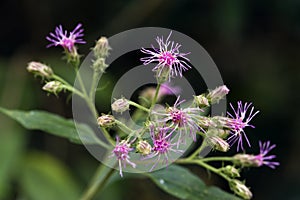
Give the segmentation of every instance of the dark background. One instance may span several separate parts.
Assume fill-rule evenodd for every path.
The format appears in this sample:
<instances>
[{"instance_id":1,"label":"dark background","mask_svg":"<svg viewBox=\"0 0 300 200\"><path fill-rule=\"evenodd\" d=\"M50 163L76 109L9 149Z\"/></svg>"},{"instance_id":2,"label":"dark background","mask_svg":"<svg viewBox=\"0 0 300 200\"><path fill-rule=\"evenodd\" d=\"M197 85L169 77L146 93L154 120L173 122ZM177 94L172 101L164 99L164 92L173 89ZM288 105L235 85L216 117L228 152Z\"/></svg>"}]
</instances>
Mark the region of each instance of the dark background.
<instances>
[{"instance_id":1,"label":"dark background","mask_svg":"<svg viewBox=\"0 0 300 200\"><path fill-rule=\"evenodd\" d=\"M184 1L175 0L129 1L62 1L12 0L0 2L0 22L1 26L0 37L0 105L8 108L28 110L33 109L43 109L71 118L71 104L65 106L66 96L62 95L58 98L46 95L41 89L39 79L35 79L24 70L28 62L32 60L44 61L52 66L59 73L69 75L70 69L65 69L62 61L57 61L61 56L59 48L46 49L47 42L45 36L61 23L67 30L72 30L78 22L82 23L85 29L85 39L88 45L80 45L81 54L88 54L96 39L103 35L108 37L129 29L148 26L163 27L176 30L189 36L197 41L206 49L217 65L223 77L224 81L231 91L227 99L231 102L238 100L251 101L261 112L253 121L257 129L247 130L249 137L253 141L254 147L249 152L258 152L256 141L261 140L270 140L278 146L273 152L281 164L275 171L265 167L247 170L243 174L254 195L254 199L300 199L300 175L299 171L300 133L299 101L300 59L300 0L246 1L241 0L205 1L188 0ZM34 151L43 152L52 156L71 170L71 174L75 177L81 191L98 163L82 146L71 144L66 140L42 133L27 131L23 130L20 137L22 141L21 155ZM172 199L159 190L149 181L131 179L114 185L107 193L117 191L120 195L114 198L129 199ZM3 175L5 184L2 197L14 199L23 195L22 188L16 179L9 179ZM2 115L0 123L1 127L0 136L4 137L8 134L13 134L15 127L20 127ZM216 184L225 189L229 189L224 181L213 176L207 183ZM195 167L190 168L206 177L204 172ZM14 167L18 169L23 167L19 162ZM135 191L131 196L126 190ZM107 109L107 105L103 105L103 109Z\"/></svg>"}]
</instances>

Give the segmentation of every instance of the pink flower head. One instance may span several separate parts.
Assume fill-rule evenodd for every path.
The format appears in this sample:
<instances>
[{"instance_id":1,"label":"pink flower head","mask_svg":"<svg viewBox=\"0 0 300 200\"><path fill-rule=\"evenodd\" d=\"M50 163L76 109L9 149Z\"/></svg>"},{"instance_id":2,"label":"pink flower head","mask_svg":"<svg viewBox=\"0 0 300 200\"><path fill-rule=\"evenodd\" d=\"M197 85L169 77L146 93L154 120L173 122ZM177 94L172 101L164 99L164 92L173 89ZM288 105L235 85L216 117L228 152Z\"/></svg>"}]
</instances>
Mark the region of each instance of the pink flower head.
<instances>
[{"instance_id":1,"label":"pink flower head","mask_svg":"<svg viewBox=\"0 0 300 200\"><path fill-rule=\"evenodd\" d=\"M169 128L171 129L171 133L172 133L177 130L179 131L179 137L177 145L177 148L181 142L185 142L185 138L188 132L191 138L195 141L196 141L196 132L200 130L205 131L198 125L198 121L199 121L201 116L200 115L201 109L197 107L195 108L179 108L177 107L185 101L186 100L183 100L179 101L180 97L180 95L173 106L174 107L168 107L166 113L156 113L154 114L162 115L163 119L158 122L167 123L169 123Z\"/></svg>"},{"instance_id":2,"label":"pink flower head","mask_svg":"<svg viewBox=\"0 0 300 200\"><path fill-rule=\"evenodd\" d=\"M130 164L134 169L136 166L137 165L129 160L130 159L129 152L133 150L133 148L130 148L130 144L125 140L119 141L119 139L117 136L117 142L115 148L113 149L111 157L113 156L117 158L118 160L120 173L121 177L123 177L122 168L122 164L125 169L126 167L126 163Z\"/></svg>"},{"instance_id":3,"label":"pink flower head","mask_svg":"<svg viewBox=\"0 0 300 200\"><path fill-rule=\"evenodd\" d=\"M270 161L275 158L277 157L274 155L265 156L273 149L277 146L275 144L271 145L270 146L270 141L265 142L263 143L260 141L259 140L260 154L256 155L255 158L255 159L259 166L265 165L273 169L280 164L278 163L280 162L276 162Z\"/></svg>"},{"instance_id":4,"label":"pink flower head","mask_svg":"<svg viewBox=\"0 0 300 200\"><path fill-rule=\"evenodd\" d=\"M83 33L84 29L81 28L82 24L79 23L72 32L69 33L65 30L63 30L62 25L60 25L55 29L55 33L50 33L50 36L47 36L46 39L51 42L51 43L47 45L47 49L48 48L52 46L61 46L66 50L69 52L74 52L75 50L75 43L82 44L86 43L81 37L83 37L84 34Z\"/></svg>"},{"instance_id":5,"label":"pink flower head","mask_svg":"<svg viewBox=\"0 0 300 200\"><path fill-rule=\"evenodd\" d=\"M169 155L170 151L178 153L182 153L182 150L173 149L173 148L176 144L171 142L173 142L173 138L171 138L172 134L169 133L169 128L165 127L163 127L155 128L154 126L150 126L150 132L151 138L153 142L152 153L146 156L144 159L147 159L152 158L157 156L157 159L152 167L151 166L150 172L154 169L161 160L162 159L167 165L169 162Z\"/></svg>"},{"instance_id":6,"label":"pink flower head","mask_svg":"<svg viewBox=\"0 0 300 200\"><path fill-rule=\"evenodd\" d=\"M230 104L231 107L234 112L234 116L228 112L227 113L230 118L228 118L227 124L231 130L231 134L232 134L228 139L229 144L232 145L236 142L238 142L237 150L238 152L240 147L243 151L244 150L243 145L243 137L245 138L249 147L251 147L250 143L244 131L244 128L250 126L248 127L254 128L254 126L248 123L252 120L253 117L259 113L259 111L254 112L253 114L254 109L253 105L250 110L250 112L247 116L247 112L252 104L253 103L246 103L243 105L241 101L238 101L238 108L235 110L231 103Z\"/></svg>"},{"instance_id":7,"label":"pink flower head","mask_svg":"<svg viewBox=\"0 0 300 200\"><path fill-rule=\"evenodd\" d=\"M178 49L182 46L181 45L173 41L169 41L169 39L172 33L172 30L166 40L165 42L162 35L161 39L159 36L158 38L157 36L156 40L159 46L159 48L155 48L152 44L152 49L150 50L143 48L141 49L141 53L142 52L149 55L148 57L141 58L141 62L142 61L144 65L148 65L150 63L154 62L158 62L158 64L152 70L158 72L158 76L160 76L163 71L167 66L170 70L169 75L169 82L171 77L178 76L182 77L182 72L192 68L192 67L186 62L190 60L185 56L191 53L180 53Z\"/></svg>"}]
</instances>

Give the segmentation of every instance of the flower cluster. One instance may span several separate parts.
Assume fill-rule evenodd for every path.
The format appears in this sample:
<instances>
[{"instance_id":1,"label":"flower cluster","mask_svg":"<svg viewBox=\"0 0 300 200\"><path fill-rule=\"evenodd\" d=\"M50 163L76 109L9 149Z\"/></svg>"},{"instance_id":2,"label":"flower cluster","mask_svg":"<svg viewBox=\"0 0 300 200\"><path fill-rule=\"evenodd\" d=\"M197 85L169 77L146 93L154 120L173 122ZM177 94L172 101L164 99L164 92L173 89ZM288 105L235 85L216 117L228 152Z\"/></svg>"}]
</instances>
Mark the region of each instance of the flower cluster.
<instances>
[{"instance_id":1,"label":"flower cluster","mask_svg":"<svg viewBox=\"0 0 300 200\"><path fill-rule=\"evenodd\" d=\"M134 102L123 97L115 100L111 105L112 111L122 113L129 110L132 105L138 108L131 110L133 121L142 121L141 129L135 130L131 129L132 123L128 125L120 121L111 114L103 114L99 116L96 109L93 105L93 91L96 91L96 85L99 74L104 72L108 66L105 62L110 53L111 48L107 38L101 37L93 48L94 58L91 68L93 69L92 86L89 92L82 84L80 89L74 87L62 78L55 74L51 68L39 62L30 62L27 70L35 75L40 76L47 81L42 89L55 95L63 90L71 92L81 97L95 116L95 120L100 127L106 140L111 144L111 151L109 157L113 162L118 164L120 176L123 177L123 172L128 165L138 169L146 161L150 163L149 172L153 171L161 166L163 167L175 162L187 164L196 164L218 174L227 180L232 191L237 195L245 199L253 198L250 190L240 178L240 171L245 167L256 167L267 166L273 169L280 164L275 159L276 155L268 155L270 151L274 149L276 145L271 145L270 141L264 142L259 141L260 152L256 155L246 154L245 143L249 149L252 145L246 132L247 127L256 128L250 122L259 113L251 103L238 101L236 108L231 102L229 105L233 112L227 112L226 116L209 116L207 113L212 105L221 102L230 91L227 86L222 85L205 93L194 96L192 103L187 105L188 99L180 99L181 88L171 85L171 79L176 77L183 78L183 73L192 68L188 56L191 52L185 53L180 52L181 45L171 40L172 31L165 40L163 36L155 38L158 46L151 45L151 48L141 48L141 52L148 56L140 58L144 65L156 63L152 70L157 80L157 89L150 87L141 92L139 98L148 103ZM76 44L84 44L82 24L78 24L72 32L64 31L61 25L56 27L55 31L45 38L51 42L47 47L56 46L62 46L69 59L78 73L80 57L77 52ZM216 151L227 152L232 146L237 144L236 151L244 151L231 157L213 157L203 158L201 152L209 147ZM175 103L170 105L163 104L162 100L165 95L173 95L177 96ZM179 158L191 143L196 150L189 153L187 158ZM209 160L230 163L218 168L208 164ZM110 134L109 130L113 130L116 135L116 142ZM109 148L103 141L98 139L99 145Z\"/></svg>"}]
</instances>

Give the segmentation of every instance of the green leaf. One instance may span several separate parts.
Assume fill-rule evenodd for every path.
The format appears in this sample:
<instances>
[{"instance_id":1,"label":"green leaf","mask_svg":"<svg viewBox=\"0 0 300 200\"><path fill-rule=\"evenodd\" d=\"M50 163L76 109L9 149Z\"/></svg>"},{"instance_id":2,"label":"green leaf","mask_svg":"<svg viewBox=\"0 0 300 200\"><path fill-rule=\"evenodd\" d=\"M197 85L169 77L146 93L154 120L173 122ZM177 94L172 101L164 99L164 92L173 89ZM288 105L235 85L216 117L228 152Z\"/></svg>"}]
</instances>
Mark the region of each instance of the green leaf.
<instances>
[{"instance_id":1,"label":"green leaf","mask_svg":"<svg viewBox=\"0 0 300 200\"><path fill-rule=\"evenodd\" d=\"M156 185L166 192L172 195L181 199L196 200L237 200L240 199L233 195L223 191L216 187L210 187L206 186L204 182L198 177L193 174L187 169L177 165L171 165L166 168L161 170L146 174Z\"/></svg>"},{"instance_id":2,"label":"green leaf","mask_svg":"<svg viewBox=\"0 0 300 200\"><path fill-rule=\"evenodd\" d=\"M54 158L44 153L38 152L33 152L28 154L26 158L22 167L23 171L20 182L23 194L26 198L24 199L41 200L39 199L48 200L61 199L66 200L70 200L79 199L80 190L78 184L70 174L68 169L64 165Z\"/></svg>"},{"instance_id":3,"label":"green leaf","mask_svg":"<svg viewBox=\"0 0 300 200\"><path fill-rule=\"evenodd\" d=\"M72 119L66 119L58 115L53 114L43 111L27 111L11 110L5 109L0 107L0 112L8 116L20 123L24 128L31 130L40 130L51 134L69 139L71 142L79 144L97 144L101 143L94 133L92 129L88 126L84 124L79 124L77 127L80 131L82 139L80 138L77 131L74 123ZM106 144L101 144L104 145Z\"/></svg>"}]
</instances>

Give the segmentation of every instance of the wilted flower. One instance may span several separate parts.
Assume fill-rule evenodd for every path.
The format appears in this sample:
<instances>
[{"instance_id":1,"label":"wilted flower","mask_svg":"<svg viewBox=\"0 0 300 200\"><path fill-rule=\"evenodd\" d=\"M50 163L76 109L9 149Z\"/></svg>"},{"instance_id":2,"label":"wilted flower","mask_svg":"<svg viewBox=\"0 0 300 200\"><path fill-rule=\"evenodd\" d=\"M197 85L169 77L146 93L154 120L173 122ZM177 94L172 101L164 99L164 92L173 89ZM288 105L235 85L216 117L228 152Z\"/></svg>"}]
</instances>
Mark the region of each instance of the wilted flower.
<instances>
[{"instance_id":1,"label":"wilted flower","mask_svg":"<svg viewBox=\"0 0 300 200\"><path fill-rule=\"evenodd\" d=\"M245 199L250 199L252 198L252 194L248 187L242 182L236 179L234 179L229 182L230 189L236 194L241 197Z\"/></svg>"},{"instance_id":2,"label":"wilted flower","mask_svg":"<svg viewBox=\"0 0 300 200\"><path fill-rule=\"evenodd\" d=\"M33 62L28 63L27 70L29 72L33 73L35 75L41 76L43 78L48 78L46 79L52 78L50 77L54 74L53 73L52 69L48 66L39 62L31 61Z\"/></svg>"},{"instance_id":3,"label":"wilted flower","mask_svg":"<svg viewBox=\"0 0 300 200\"><path fill-rule=\"evenodd\" d=\"M57 81L51 81L47 83L43 86L43 88L42 89L50 93L52 93L56 95L63 90L63 84L61 82Z\"/></svg>"},{"instance_id":4,"label":"wilted flower","mask_svg":"<svg viewBox=\"0 0 300 200\"><path fill-rule=\"evenodd\" d=\"M260 140L259 142L260 150L260 154L256 155L242 154L238 154L234 156L235 160L235 164L241 165L247 167L259 167L263 165L265 165L273 169L280 164L279 163L279 162L270 161L275 158L277 157L274 155L265 156L273 149L277 146L275 144L270 146L270 141L263 143Z\"/></svg>"},{"instance_id":5,"label":"wilted flower","mask_svg":"<svg viewBox=\"0 0 300 200\"><path fill-rule=\"evenodd\" d=\"M246 115L248 110L252 104L253 103L246 103L243 105L241 101L238 101L238 108L235 110L230 102L231 107L234 112L234 116L228 112L226 113L231 117L227 119L227 125L231 130L231 134L232 134L228 139L229 144L232 145L236 142L238 142L237 150L238 152L240 147L243 151L244 150L243 145L243 137L245 138L248 145L251 146L249 141L244 130L244 128L250 126L248 127L254 128L254 126L250 124L249 123L255 115L259 113L259 111L254 112L253 114L254 108L252 105L250 112L247 117Z\"/></svg>"},{"instance_id":6,"label":"wilted flower","mask_svg":"<svg viewBox=\"0 0 300 200\"><path fill-rule=\"evenodd\" d=\"M182 153L182 150L179 150L172 148L177 144L173 143L173 139L171 138L172 134L169 132L169 128L165 127L161 127L155 128L155 127L151 125L150 128L150 132L151 138L153 142L152 152L147 156L143 159L149 159L157 156L157 159L152 167L151 166L150 172L156 167L158 163L162 161L166 164L168 164L170 156L169 153L172 152L178 153Z\"/></svg>"},{"instance_id":7,"label":"wilted flower","mask_svg":"<svg viewBox=\"0 0 300 200\"><path fill-rule=\"evenodd\" d=\"M99 126L107 128L108 127L112 127L115 123L115 118L111 115L103 115L99 117L98 116L97 122Z\"/></svg>"},{"instance_id":8,"label":"wilted flower","mask_svg":"<svg viewBox=\"0 0 300 200\"><path fill-rule=\"evenodd\" d=\"M174 107L168 107L166 111L166 113L160 113L156 112L153 114L156 114L160 115L164 117L163 119L159 120L159 122L166 123L171 123L167 126L172 129L171 133L172 133L177 130L179 131L179 137L178 141L177 146L178 147L181 141L185 141L184 138L187 133L189 133L189 135L195 142L196 140L196 132L200 130L204 131L198 124L198 120L200 119L200 115L201 109L197 107L198 108L179 108L177 107L185 101L186 100L179 101L180 95L173 106ZM183 132L184 129L184 134Z\"/></svg>"},{"instance_id":9,"label":"wilted flower","mask_svg":"<svg viewBox=\"0 0 300 200\"><path fill-rule=\"evenodd\" d=\"M150 55L147 57L145 57L141 59L142 60L144 65L148 65L150 63L154 62L158 62L158 64L153 69L153 71L157 72L157 76L158 78L164 74L162 73L167 73L166 79L170 81L171 77L178 76L182 77L182 72L187 70L191 68L191 66L186 62L190 60L185 56L189 54L190 53L180 53L178 49L182 46L181 45L173 41L169 41L172 32L171 31L169 35L166 40L167 41L164 41L163 36L161 38L157 37L156 40L159 46L159 48L155 48L152 44L152 49L150 50L143 48L140 50L144 53Z\"/></svg>"},{"instance_id":10,"label":"wilted flower","mask_svg":"<svg viewBox=\"0 0 300 200\"><path fill-rule=\"evenodd\" d=\"M221 86L220 86L213 90L209 92L209 95L208 93L207 97L209 100L211 104L213 104L217 103L222 99L228 94L229 90L225 85Z\"/></svg>"},{"instance_id":11,"label":"wilted flower","mask_svg":"<svg viewBox=\"0 0 300 200\"><path fill-rule=\"evenodd\" d=\"M119 112L121 113L127 110L129 110L129 104L128 100L124 98L119 98L121 99L116 99L112 104L111 106L113 111Z\"/></svg>"},{"instance_id":12,"label":"wilted flower","mask_svg":"<svg viewBox=\"0 0 300 200\"><path fill-rule=\"evenodd\" d=\"M67 51L71 53L75 53L76 51L75 43L82 44L87 43L80 37L83 37L84 34L83 33L84 29L81 29L82 24L78 24L73 31L68 34L68 33L65 29L64 31L61 25L60 25L55 29L55 33L50 33L50 36L47 36L46 39L51 42L47 47L48 48L52 46L61 46Z\"/></svg>"},{"instance_id":13,"label":"wilted flower","mask_svg":"<svg viewBox=\"0 0 300 200\"><path fill-rule=\"evenodd\" d=\"M127 163L131 165L134 169L136 166L137 165L129 160L130 159L129 152L133 150L133 148L130 148L130 144L125 140L119 141L119 139L117 136L117 142L114 149L113 148L112 155L109 157L113 157L113 156L117 158L119 164L120 176L123 177L122 169L122 165L125 169Z\"/></svg>"}]
</instances>

